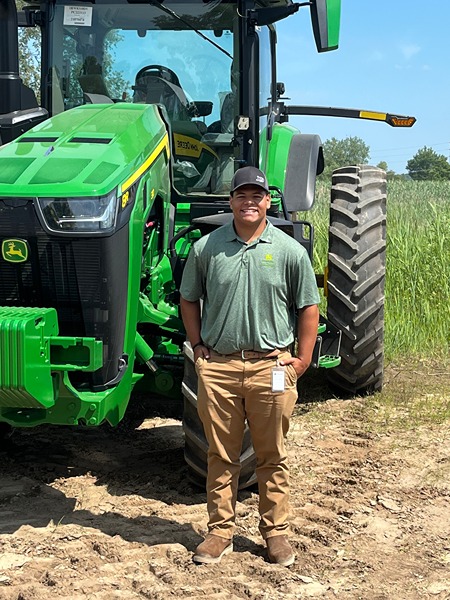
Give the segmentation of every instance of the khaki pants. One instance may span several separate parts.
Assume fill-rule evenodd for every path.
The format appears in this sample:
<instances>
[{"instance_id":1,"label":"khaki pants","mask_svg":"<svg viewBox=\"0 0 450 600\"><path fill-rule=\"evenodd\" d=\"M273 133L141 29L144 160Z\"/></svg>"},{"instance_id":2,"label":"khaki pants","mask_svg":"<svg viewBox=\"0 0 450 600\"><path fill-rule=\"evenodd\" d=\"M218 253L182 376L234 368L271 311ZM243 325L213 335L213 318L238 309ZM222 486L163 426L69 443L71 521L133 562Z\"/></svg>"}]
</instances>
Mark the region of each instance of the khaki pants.
<instances>
[{"instance_id":1,"label":"khaki pants","mask_svg":"<svg viewBox=\"0 0 450 600\"><path fill-rule=\"evenodd\" d=\"M234 530L235 512L240 466L240 456L246 419L248 422L257 459L256 472L259 490L260 531L264 538L288 533L289 474L284 440L289 428L289 420L297 399L297 376L293 365L285 366L285 392L271 392L271 369L276 366L276 359L243 360L238 357L223 356L212 353L210 359L199 358L196 363L197 372L199 376L198 399L198 410L209 446L208 454L207 505L209 517L208 529L216 535L231 539ZM289 352L284 352L276 358L289 358Z\"/></svg>"}]
</instances>

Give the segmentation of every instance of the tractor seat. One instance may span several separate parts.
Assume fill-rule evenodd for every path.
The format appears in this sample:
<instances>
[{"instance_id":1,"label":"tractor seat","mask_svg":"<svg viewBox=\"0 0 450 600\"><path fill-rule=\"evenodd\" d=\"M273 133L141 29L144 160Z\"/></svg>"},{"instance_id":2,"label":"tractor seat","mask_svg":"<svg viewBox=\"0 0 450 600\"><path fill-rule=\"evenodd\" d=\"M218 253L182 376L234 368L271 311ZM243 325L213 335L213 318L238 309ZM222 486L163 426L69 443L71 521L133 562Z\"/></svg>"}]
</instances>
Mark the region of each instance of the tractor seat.
<instances>
[{"instance_id":1,"label":"tractor seat","mask_svg":"<svg viewBox=\"0 0 450 600\"><path fill-rule=\"evenodd\" d=\"M188 109L188 101L184 92L180 86L158 76L144 72L139 77L137 75L135 85L131 87L134 91L133 102L137 103L160 104L164 106L171 121L182 120L189 120Z\"/></svg>"},{"instance_id":2,"label":"tractor seat","mask_svg":"<svg viewBox=\"0 0 450 600\"><path fill-rule=\"evenodd\" d=\"M110 98L110 94L103 76L103 68L95 56L87 56L84 61L82 68L78 76L78 81L83 93L101 95Z\"/></svg>"}]
</instances>

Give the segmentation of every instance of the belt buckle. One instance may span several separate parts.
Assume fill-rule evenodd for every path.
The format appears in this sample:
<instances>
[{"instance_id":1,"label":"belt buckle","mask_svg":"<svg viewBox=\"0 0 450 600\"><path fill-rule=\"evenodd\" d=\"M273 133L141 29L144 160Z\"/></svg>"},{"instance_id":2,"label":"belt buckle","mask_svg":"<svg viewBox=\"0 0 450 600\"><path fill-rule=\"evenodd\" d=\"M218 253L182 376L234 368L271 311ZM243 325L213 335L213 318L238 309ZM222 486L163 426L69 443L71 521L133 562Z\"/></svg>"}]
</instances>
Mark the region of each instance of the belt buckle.
<instances>
[{"instance_id":1,"label":"belt buckle","mask_svg":"<svg viewBox=\"0 0 450 600\"><path fill-rule=\"evenodd\" d=\"M261 353L258 352L253 350L241 350L241 359L244 360L250 360L259 358Z\"/></svg>"}]
</instances>

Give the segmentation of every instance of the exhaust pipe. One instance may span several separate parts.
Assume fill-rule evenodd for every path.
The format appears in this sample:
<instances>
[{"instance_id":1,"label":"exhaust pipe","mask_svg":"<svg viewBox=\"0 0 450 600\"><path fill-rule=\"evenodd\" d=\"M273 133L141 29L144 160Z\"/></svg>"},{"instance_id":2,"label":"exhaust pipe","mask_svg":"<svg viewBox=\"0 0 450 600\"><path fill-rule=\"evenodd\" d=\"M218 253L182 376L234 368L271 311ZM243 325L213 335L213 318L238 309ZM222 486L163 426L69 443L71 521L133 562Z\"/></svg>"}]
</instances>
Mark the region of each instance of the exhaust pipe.
<instances>
[{"instance_id":1,"label":"exhaust pipe","mask_svg":"<svg viewBox=\"0 0 450 600\"><path fill-rule=\"evenodd\" d=\"M24 86L19 74L18 17L15 0L0 0L0 146L13 140L48 117L48 113L46 109L38 107L36 99L33 92Z\"/></svg>"},{"instance_id":2,"label":"exhaust pipe","mask_svg":"<svg viewBox=\"0 0 450 600\"><path fill-rule=\"evenodd\" d=\"M19 76L18 30L17 8L16 10L15 0L0 0L0 114L7 114L21 109L21 80Z\"/></svg>"}]
</instances>

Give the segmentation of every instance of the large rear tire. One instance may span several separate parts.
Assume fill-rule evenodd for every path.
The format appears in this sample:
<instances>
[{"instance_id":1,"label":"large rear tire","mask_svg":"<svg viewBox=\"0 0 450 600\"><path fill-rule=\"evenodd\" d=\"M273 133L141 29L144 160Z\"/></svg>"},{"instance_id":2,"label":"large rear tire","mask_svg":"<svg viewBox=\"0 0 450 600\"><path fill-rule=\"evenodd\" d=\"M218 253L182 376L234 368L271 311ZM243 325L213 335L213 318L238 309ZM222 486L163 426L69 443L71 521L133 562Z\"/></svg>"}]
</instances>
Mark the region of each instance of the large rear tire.
<instances>
[{"instance_id":1,"label":"large rear tire","mask_svg":"<svg viewBox=\"0 0 450 600\"><path fill-rule=\"evenodd\" d=\"M337 367L327 371L328 380L332 386L352 395L368 393L381 390L383 379L384 312L384 292L386 256L386 175L383 170L366 165L340 168L333 173L331 194L327 290L327 314L329 321L342 331L341 352L342 363Z\"/></svg>"},{"instance_id":2,"label":"large rear tire","mask_svg":"<svg viewBox=\"0 0 450 600\"><path fill-rule=\"evenodd\" d=\"M184 347L185 364L182 391L184 397L183 426L185 437L185 455L190 481L200 487L205 488L207 472L207 457L208 445L197 409L197 396L198 380L193 359L193 354L190 344L186 343ZM241 454L241 471L239 481L239 489L245 489L255 484L256 480L255 470L256 466L256 459L248 426L245 431Z\"/></svg>"}]
</instances>

